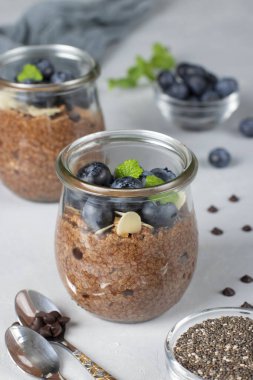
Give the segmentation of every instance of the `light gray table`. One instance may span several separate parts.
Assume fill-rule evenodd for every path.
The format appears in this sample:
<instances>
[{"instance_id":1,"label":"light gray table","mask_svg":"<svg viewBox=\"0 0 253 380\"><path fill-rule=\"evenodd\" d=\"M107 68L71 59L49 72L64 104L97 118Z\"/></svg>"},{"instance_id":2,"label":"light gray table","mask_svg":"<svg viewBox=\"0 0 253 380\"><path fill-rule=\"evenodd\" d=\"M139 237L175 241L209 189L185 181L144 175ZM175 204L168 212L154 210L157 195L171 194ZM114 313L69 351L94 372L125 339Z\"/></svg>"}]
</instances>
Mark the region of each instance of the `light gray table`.
<instances>
[{"instance_id":1,"label":"light gray table","mask_svg":"<svg viewBox=\"0 0 253 380\"><path fill-rule=\"evenodd\" d=\"M100 95L108 129L143 128L167 133L183 141L197 154L200 164L199 174L193 185L193 190L200 233L200 252L197 270L190 287L179 304L157 319L143 324L130 325L111 323L97 319L76 306L69 298L57 275L54 257L54 233L57 205L34 204L18 198L0 184L0 237L1 245L0 280L0 340L0 378L6 380L24 380L29 378L17 369L10 360L4 347L4 331L15 319L13 301L16 292L23 288L36 289L51 297L75 323L68 331L67 338L113 373L119 380L166 380L165 358L163 345L166 333L178 319L192 312L208 307L227 305L239 305L246 300L253 303L253 286L240 283L237 278L246 273L253 275L253 233L241 232L243 224L253 224L252 169L253 140L241 137L236 128L241 117L253 115L252 98L252 63L253 59L252 44L253 27L252 22L253 2L249 0L239 1L214 0L194 0L189 1L171 1L152 18L132 33L112 54L107 60L99 83ZM204 64L217 73L236 76L240 80L242 97L241 107L230 121L218 129L202 133L185 132L177 129L163 120L154 103L151 88L121 92L109 92L106 87L106 77L121 75L132 62L135 54L149 55L151 43L159 41L170 45L178 60L189 60ZM207 162L207 153L215 146L227 146L233 157L233 163L228 169L219 170L210 167ZM60 351L63 373L68 379L77 380L90 378L70 356ZM17 17L25 5L34 1L13 0L0 6L0 22L9 21ZM236 289L236 297L224 298L218 292L227 285ZM215 225L225 230L224 236L214 236L209 232ZM210 214L205 211L211 203L220 208L219 214ZM231 204L227 199L233 192L242 199L238 204Z\"/></svg>"}]
</instances>

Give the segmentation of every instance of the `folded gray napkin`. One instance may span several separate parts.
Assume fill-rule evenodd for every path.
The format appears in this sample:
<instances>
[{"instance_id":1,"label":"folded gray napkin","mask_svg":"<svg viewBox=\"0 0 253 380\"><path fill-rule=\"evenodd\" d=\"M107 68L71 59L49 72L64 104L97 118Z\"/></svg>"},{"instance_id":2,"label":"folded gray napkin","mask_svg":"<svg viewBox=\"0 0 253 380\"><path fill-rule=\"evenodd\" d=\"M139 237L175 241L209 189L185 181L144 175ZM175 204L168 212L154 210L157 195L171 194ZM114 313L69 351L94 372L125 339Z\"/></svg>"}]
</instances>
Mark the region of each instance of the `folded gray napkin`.
<instances>
[{"instance_id":1,"label":"folded gray napkin","mask_svg":"<svg viewBox=\"0 0 253 380\"><path fill-rule=\"evenodd\" d=\"M44 1L33 6L13 25L0 28L0 53L16 46L23 45L45 44L60 43L75 46L88 51L94 58L100 61L104 55L107 47L127 35L131 30L147 13L151 8L155 6L156 1L152 0L88 0L78 1L72 0L66 1L53 0L49 1Z\"/></svg>"}]
</instances>

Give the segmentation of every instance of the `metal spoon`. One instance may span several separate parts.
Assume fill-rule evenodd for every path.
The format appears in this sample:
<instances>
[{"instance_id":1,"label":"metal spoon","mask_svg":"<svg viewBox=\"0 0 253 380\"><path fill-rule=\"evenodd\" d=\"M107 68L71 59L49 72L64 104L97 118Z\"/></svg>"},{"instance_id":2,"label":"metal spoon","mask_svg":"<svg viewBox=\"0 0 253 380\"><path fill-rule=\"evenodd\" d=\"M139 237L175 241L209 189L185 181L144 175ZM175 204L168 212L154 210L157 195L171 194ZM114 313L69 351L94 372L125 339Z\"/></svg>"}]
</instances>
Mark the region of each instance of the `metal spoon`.
<instances>
[{"instance_id":1,"label":"metal spoon","mask_svg":"<svg viewBox=\"0 0 253 380\"><path fill-rule=\"evenodd\" d=\"M30 326L36 313L40 311L43 311L47 313L53 311L57 311L61 313L57 306L48 298L40 293L32 290L22 290L15 296L15 307L20 323L25 326ZM80 351L72 344L65 340L64 336L59 336L61 337L51 339L56 343L65 348L78 360L93 377L94 379L105 380L116 380L116 379L88 357L88 356Z\"/></svg>"},{"instance_id":2,"label":"metal spoon","mask_svg":"<svg viewBox=\"0 0 253 380\"><path fill-rule=\"evenodd\" d=\"M5 339L6 345L11 356L15 363L25 372L36 377L41 378L55 380L64 380L63 376L59 372L59 361L58 356L48 341L36 332L24 326L19 326L12 326L7 329L5 335Z\"/></svg>"}]
</instances>

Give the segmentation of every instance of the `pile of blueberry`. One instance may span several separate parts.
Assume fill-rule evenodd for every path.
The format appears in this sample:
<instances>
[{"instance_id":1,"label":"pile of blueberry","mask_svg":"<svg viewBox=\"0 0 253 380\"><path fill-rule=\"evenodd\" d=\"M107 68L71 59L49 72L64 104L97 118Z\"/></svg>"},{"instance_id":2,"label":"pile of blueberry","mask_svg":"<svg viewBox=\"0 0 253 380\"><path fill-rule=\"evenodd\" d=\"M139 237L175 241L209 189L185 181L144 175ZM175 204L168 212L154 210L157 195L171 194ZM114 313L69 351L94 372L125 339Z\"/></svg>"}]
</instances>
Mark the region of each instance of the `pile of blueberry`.
<instances>
[{"instance_id":1,"label":"pile of blueberry","mask_svg":"<svg viewBox=\"0 0 253 380\"><path fill-rule=\"evenodd\" d=\"M174 98L181 100L207 102L222 99L233 93L238 91L239 87L236 79L228 77L224 78L220 78L208 71L203 67L198 65L187 63L179 63L174 71L165 70L160 72L157 77L157 81L163 92Z\"/></svg>"},{"instance_id":2,"label":"pile of blueberry","mask_svg":"<svg viewBox=\"0 0 253 380\"><path fill-rule=\"evenodd\" d=\"M32 63L28 63L21 68L14 79L16 83L31 84L60 84L71 80L76 79L75 75L69 71L58 71L49 59L42 58ZM69 94L64 94L63 96L59 94L48 92L44 92L40 91L35 93L31 92L17 93L17 100L27 104L29 104L39 108L45 108L56 107L64 104L70 112L74 106L79 106L85 108L89 108L89 101L87 93L83 88Z\"/></svg>"},{"instance_id":3,"label":"pile of blueberry","mask_svg":"<svg viewBox=\"0 0 253 380\"><path fill-rule=\"evenodd\" d=\"M83 218L88 226L94 231L98 230L113 224L115 216L115 211L119 211L123 212L134 211L138 213L141 217L142 221L151 225L156 228L161 227L169 227L173 224L178 212L177 207L171 202L161 204L159 201L152 201L147 199L121 198L116 198L103 200L99 200L98 197L90 196L88 198L80 194L73 190L65 190L65 197L64 201L72 206L81 210ZM114 189L137 189L144 188L148 177L160 179L163 183L172 181L176 176L172 171L167 168L155 168L150 171L143 171L138 179L131 176L126 176L119 178L115 178L108 167L103 162L92 162L85 166L80 168L77 173L77 177L81 180L90 184L107 187Z\"/></svg>"},{"instance_id":4,"label":"pile of blueberry","mask_svg":"<svg viewBox=\"0 0 253 380\"><path fill-rule=\"evenodd\" d=\"M42 76L41 80L37 80L31 75L29 79L29 74L28 72L27 77L22 80L18 80L18 75L16 75L15 80L15 81L19 83L30 84L37 84L46 83L59 84L70 80L75 79L75 77L71 72L67 71L57 71L52 63L49 59L42 58L37 60L33 63L28 65L36 67ZM21 73L22 71L26 65L24 65L20 71Z\"/></svg>"}]
</instances>

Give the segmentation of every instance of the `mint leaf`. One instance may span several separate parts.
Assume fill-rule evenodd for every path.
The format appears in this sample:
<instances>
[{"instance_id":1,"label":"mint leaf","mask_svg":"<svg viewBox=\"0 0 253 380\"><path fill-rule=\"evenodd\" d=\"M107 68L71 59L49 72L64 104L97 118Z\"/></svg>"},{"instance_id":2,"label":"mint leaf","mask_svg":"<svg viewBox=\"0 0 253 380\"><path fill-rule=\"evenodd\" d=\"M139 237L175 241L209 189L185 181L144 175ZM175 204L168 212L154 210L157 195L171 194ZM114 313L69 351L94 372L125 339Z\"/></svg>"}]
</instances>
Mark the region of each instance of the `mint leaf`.
<instances>
[{"instance_id":1,"label":"mint leaf","mask_svg":"<svg viewBox=\"0 0 253 380\"><path fill-rule=\"evenodd\" d=\"M150 175L145 178L145 187L151 187L160 185L165 183L166 182L154 175Z\"/></svg>"},{"instance_id":2,"label":"mint leaf","mask_svg":"<svg viewBox=\"0 0 253 380\"><path fill-rule=\"evenodd\" d=\"M143 170L140 166L137 160L133 159L128 159L130 160L125 160L124 162L117 166L117 167L115 170L115 176L116 178L120 178L129 176L135 178L139 178L143 171Z\"/></svg>"},{"instance_id":3,"label":"mint leaf","mask_svg":"<svg viewBox=\"0 0 253 380\"><path fill-rule=\"evenodd\" d=\"M153 195L149 197L150 200L155 202L159 202L161 204L173 203L179 210L185 203L186 201L186 196L185 192L181 191L178 192L174 191L170 191L172 192L168 192L161 194Z\"/></svg>"},{"instance_id":4,"label":"mint leaf","mask_svg":"<svg viewBox=\"0 0 253 380\"><path fill-rule=\"evenodd\" d=\"M18 74L17 78L18 82L22 82L26 80L30 80L38 82L43 80L43 76L38 68L34 65L30 64L25 64L21 72Z\"/></svg>"},{"instance_id":5,"label":"mint leaf","mask_svg":"<svg viewBox=\"0 0 253 380\"><path fill-rule=\"evenodd\" d=\"M175 67L176 63L173 56L167 47L159 43L152 44L152 53L150 58L146 59L139 55L136 56L135 60L135 64L130 67L127 71L126 76L119 78L112 78L108 80L108 85L110 89L118 87L127 89L128 88L133 88L138 86L140 79L144 78L150 82L154 81L157 75L157 70L169 70Z\"/></svg>"}]
</instances>

